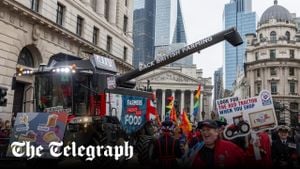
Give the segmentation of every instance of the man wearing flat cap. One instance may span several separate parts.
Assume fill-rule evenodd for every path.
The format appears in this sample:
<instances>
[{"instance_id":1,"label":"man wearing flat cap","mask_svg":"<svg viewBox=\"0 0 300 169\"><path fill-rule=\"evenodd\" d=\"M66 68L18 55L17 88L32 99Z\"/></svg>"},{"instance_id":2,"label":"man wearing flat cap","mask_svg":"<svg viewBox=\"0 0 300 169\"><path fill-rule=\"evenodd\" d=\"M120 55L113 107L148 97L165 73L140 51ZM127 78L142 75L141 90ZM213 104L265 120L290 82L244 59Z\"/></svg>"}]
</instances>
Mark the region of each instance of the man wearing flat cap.
<instances>
[{"instance_id":1,"label":"man wearing flat cap","mask_svg":"<svg viewBox=\"0 0 300 169\"><path fill-rule=\"evenodd\" d=\"M284 125L280 125L277 129L277 133L279 137L272 143L272 157L274 166L281 168L292 168L293 166L293 160L294 162L297 158L296 144L294 142L289 136L290 129L289 127Z\"/></svg>"},{"instance_id":2,"label":"man wearing flat cap","mask_svg":"<svg viewBox=\"0 0 300 169\"><path fill-rule=\"evenodd\" d=\"M210 120L206 120L198 123L198 127L201 131L202 137L203 137L204 145L199 151L196 156L192 164L193 168L213 168L242 167L242 166L245 161L245 155L243 151L243 150L233 143L232 142L223 140L219 138L218 123L217 125L216 121Z\"/></svg>"}]
</instances>

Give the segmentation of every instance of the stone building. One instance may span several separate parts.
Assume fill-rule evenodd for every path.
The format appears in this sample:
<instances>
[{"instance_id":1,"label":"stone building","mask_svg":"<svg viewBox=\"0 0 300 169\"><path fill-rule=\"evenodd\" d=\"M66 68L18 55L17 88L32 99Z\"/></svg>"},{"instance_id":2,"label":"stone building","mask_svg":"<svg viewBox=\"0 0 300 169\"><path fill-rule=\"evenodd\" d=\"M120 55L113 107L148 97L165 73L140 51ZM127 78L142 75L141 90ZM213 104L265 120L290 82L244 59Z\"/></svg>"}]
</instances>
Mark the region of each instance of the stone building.
<instances>
[{"instance_id":1,"label":"stone building","mask_svg":"<svg viewBox=\"0 0 300 169\"><path fill-rule=\"evenodd\" d=\"M285 106L286 109L276 110L278 121L293 125L297 125L299 123L300 97L300 89L299 85L300 79L300 35L297 31L296 24L292 16L288 10L278 4L277 0L275 0L274 5L268 8L263 14L258 25L256 34L247 34L247 47L245 59L245 74L248 87L247 92L250 97L258 95L261 90L264 89L271 91L275 105L280 104L281 106Z\"/></svg>"},{"instance_id":2,"label":"stone building","mask_svg":"<svg viewBox=\"0 0 300 169\"><path fill-rule=\"evenodd\" d=\"M96 53L115 60L117 68L120 73L133 69L132 64L132 56L133 46L132 33L133 7L133 0L127 0L62 0L1 0L0 5L0 86L9 88L7 97L8 102L6 107L2 107L2 112L11 112L32 111L32 107L33 79L26 77L17 77L16 90L11 90L12 78L15 74L17 66L36 68L42 63L47 63L49 58L54 54L61 52L82 57L88 57L86 53Z\"/></svg>"},{"instance_id":3,"label":"stone building","mask_svg":"<svg viewBox=\"0 0 300 169\"><path fill-rule=\"evenodd\" d=\"M210 118L210 113L212 109L212 91L213 87L211 78L202 78L202 69L196 69L195 65L189 68L183 67L163 67L159 69L150 72L138 78L137 79L137 87L143 89L147 86L148 79L153 92L156 94L157 100L157 110L161 117L161 119L165 119L165 108L168 103L168 97L172 96L175 97L177 112L182 112L183 108L186 111L192 121L195 119L192 115L194 103L194 95L200 83L202 88L201 91L200 112L205 112L204 119ZM202 113L199 113L195 120L200 120L204 118L199 115Z\"/></svg>"}]
</instances>

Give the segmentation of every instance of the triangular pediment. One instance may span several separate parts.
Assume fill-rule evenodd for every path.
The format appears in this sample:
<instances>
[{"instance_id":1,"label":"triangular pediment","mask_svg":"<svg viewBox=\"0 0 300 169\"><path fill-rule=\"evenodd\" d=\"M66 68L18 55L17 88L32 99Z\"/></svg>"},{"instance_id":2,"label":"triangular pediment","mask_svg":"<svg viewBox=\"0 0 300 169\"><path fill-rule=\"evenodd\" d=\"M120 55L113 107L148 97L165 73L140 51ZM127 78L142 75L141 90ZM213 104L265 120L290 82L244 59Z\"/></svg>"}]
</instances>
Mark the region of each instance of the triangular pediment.
<instances>
[{"instance_id":1,"label":"triangular pediment","mask_svg":"<svg viewBox=\"0 0 300 169\"><path fill-rule=\"evenodd\" d=\"M185 74L178 72L170 70L165 70L167 71L158 72L146 75L146 76L139 78L139 80L140 82L150 80L152 84L153 83L163 83L161 82L170 83L197 83L198 85L199 81L198 80Z\"/></svg>"}]
</instances>

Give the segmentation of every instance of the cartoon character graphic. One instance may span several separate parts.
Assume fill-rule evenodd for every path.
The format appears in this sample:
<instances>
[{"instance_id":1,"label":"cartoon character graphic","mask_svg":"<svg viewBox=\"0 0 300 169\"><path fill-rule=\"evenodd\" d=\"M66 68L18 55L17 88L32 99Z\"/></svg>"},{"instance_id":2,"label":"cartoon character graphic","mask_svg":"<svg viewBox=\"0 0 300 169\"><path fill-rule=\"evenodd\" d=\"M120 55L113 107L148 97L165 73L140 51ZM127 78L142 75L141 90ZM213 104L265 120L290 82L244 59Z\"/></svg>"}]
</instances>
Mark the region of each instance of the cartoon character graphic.
<instances>
[{"instance_id":1,"label":"cartoon character graphic","mask_svg":"<svg viewBox=\"0 0 300 169\"><path fill-rule=\"evenodd\" d=\"M266 122L267 120L267 119L271 118L271 116L267 114L263 113L265 114L259 114L258 118L254 119L254 123L256 123L261 124Z\"/></svg>"}]
</instances>

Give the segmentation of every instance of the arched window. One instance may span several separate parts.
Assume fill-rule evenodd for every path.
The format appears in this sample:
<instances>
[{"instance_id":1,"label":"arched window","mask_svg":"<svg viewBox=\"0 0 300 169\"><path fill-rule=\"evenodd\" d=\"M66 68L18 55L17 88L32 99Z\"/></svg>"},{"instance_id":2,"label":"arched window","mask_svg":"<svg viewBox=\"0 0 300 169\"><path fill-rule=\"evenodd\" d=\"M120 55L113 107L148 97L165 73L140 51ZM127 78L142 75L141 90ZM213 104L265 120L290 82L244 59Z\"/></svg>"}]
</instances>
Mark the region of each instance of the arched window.
<instances>
[{"instance_id":1,"label":"arched window","mask_svg":"<svg viewBox=\"0 0 300 169\"><path fill-rule=\"evenodd\" d=\"M276 43L277 37L276 36L276 32L274 31L273 30L270 34L270 42L272 43Z\"/></svg>"},{"instance_id":2,"label":"arched window","mask_svg":"<svg viewBox=\"0 0 300 169\"><path fill-rule=\"evenodd\" d=\"M31 52L25 47L26 48L23 48L19 55L18 60L18 64L29 67L34 67L34 60Z\"/></svg>"},{"instance_id":3,"label":"arched window","mask_svg":"<svg viewBox=\"0 0 300 169\"><path fill-rule=\"evenodd\" d=\"M287 39L287 41L290 41L290 32L288 30L285 34L285 35Z\"/></svg>"}]
</instances>

